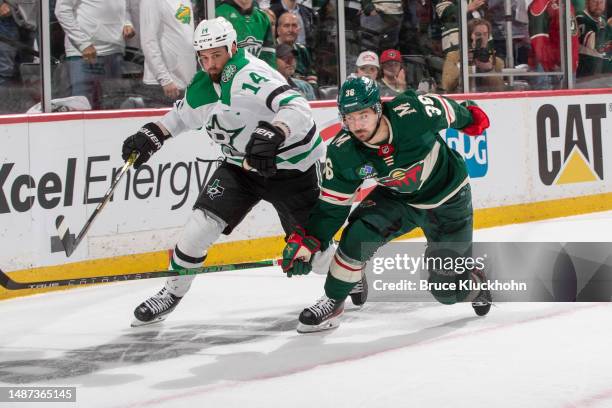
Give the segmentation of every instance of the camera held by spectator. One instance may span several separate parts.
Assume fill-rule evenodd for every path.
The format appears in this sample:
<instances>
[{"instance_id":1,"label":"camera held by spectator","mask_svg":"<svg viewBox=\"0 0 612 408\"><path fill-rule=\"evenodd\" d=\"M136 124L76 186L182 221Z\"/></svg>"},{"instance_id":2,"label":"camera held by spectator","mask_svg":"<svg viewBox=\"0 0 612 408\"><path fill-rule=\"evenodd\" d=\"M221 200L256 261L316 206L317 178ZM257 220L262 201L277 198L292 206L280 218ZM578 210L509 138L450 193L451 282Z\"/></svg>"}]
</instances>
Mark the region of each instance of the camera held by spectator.
<instances>
[{"instance_id":1,"label":"camera held by spectator","mask_svg":"<svg viewBox=\"0 0 612 408\"><path fill-rule=\"evenodd\" d=\"M472 73L483 73L496 72L500 73L504 67L504 61L498 58L495 54L491 38L492 28L490 23L486 20L477 18L472 20L468 24L468 37L469 41L468 52L468 64ZM460 66L461 58L458 50L448 52L444 63L442 79L442 87L444 92L457 92L460 80ZM477 77L471 81L471 86L475 87L477 91L503 91L505 87L503 79L501 76Z\"/></svg>"},{"instance_id":2,"label":"camera held by spectator","mask_svg":"<svg viewBox=\"0 0 612 408\"><path fill-rule=\"evenodd\" d=\"M489 40L488 36L490 32L487 25L483 22L489 23L484 20L480 20L484 23L475 26L471 34L471 41L468 53L468 63L470 66L474 65L477 72L489 72L494 69L495 54L494 49L489 46Z\"/></svg>"}]
</instances>

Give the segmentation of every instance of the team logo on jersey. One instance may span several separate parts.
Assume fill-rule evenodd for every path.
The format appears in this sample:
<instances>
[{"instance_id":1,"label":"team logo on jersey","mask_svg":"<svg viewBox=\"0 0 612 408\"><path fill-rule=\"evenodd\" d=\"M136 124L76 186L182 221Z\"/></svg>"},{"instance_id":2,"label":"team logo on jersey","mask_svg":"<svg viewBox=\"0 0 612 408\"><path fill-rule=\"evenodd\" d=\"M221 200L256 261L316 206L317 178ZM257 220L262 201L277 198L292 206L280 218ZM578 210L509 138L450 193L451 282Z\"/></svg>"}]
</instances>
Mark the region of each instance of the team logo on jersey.
<instances>
[{"instance_id":1,"label":"team logo on jersey","mask_svg":"<svg viewBox=\"0 0 612 408\"><path fill-rule=\"evenodd\" d=\"M228 64L230 65L226 65L222 73L221 81L224 82L229 82L237 71L237 67L233 64Z\"/></svg>"},{"instance_id":2,"label":"team logo on jersey","mask_svg":"<svg viewBox=\"0 0 612 408\"><path fill-rule=\"evenodd\" d=\"M603 156L605 151L602 145L602 135L610 135L610 128L606 129L607 106L603 103L596 104L577 104L567 105L567 109L549 104L542 105L538 110L536 116L537 144L540 179L544 185L581 183L586 182L596 182L604 180L604 165Z\"/></svg>"},{"instance_id":3,"label":"team logo on jersey","mask_svg":"<svg viewBox=\"0 0 612 408\"><path fill-rule=\"evenodd\" d=\"M224 188L220 186L220 181L219 179L215 179L214 181L207 186L206 192L210 199L213 200L223 195L224 189Z\"/></svg>"},{"instance_id":4,"label":"team logo on jersey","mask_svg":"<svg viewBox=\"0 0 612 408\"><path fill-rule=\"evenodd\" d=\"M419 162L406 169L399 168L392 170L388 176L378 179L378 183L401 193L410 193L416 191L419 187L421 183L421 177L423 169L423 163Z\"/></svg>"},{"instance_id":5,"label":"team logo on jersey","mask_svg":"<svg viewBox=\"0 0 612 408\"><path fill-rule=\"evenodd\" d=\"M393 111L397 113L400 118L408 114L417 113L416 109L412 108L410 104L411 103L403 103L393 108Z\"/></svg>"},{"instance_id":6,"label":"team logo on jersey","mask_svg":"<svg viewBox=\"0 0 612 408\"><path fill-rule=\"evenodd\" d=\"M376 206L376 202L370 199L365 199L367 200L362 201L359 207L363 208L367 208Z\"/></svg>"},{"instance_id":7,"label":"team logo on jersey","mask_svg":"<svg viewBox=\"0 0 612 408\"><path fill-rule=\"evenodd\" d=\"M208 134L214 142L224 145L233 145L234 139L241 133L245 126L238 128L234 129L228 128L224 128L220 123L219 118L217 114L213 114L210 119L207 123L205 127Z\"/></svg>"},{"instance_id":8,"label":"team logo on jersey","mask_svg":"<svg viewBox=\"0 0 612 408\"><path fill-rule=\"evenodd\" d=\"M180 4L175 14L175 18L184 24L189 24L191 20L191 11L190 7Z\"/></svg>"}]
</instances>

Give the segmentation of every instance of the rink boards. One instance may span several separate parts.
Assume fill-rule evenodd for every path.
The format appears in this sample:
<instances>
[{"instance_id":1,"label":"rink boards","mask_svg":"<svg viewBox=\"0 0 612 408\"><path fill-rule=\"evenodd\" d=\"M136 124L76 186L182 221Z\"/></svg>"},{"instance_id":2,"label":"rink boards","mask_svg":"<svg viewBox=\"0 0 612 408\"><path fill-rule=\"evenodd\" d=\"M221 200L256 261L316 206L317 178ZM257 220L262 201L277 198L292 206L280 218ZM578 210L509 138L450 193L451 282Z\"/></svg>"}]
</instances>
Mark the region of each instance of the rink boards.
<instances>
[{"instance_id":1,"label":"rink boards","mask_svg":"<svg viewBox=\"0 0 612 408\"><path fill-rule=\"evenodd\" d=\"M57 215L64 215L72 231L77 233L94 209L121 165L121 145L124 138L137 130L139 126L163 115L167 110L134 110L38 115L0 116L0 232L0 269L11 272L15 279L28 280L163 269L167 265L168 249L172 248L198 194L215 169L221 151L203 131L188 132L170 141L138 172L130 170L76 252L68 259L59 245L55 224ZM453 130L443 133L448 143L464 156L471 177L477 227L489 226L612 209L612 90L572 91L469 95L491 116L491 126L485 134L473 139ZM282 246L281 229L272 206L260 203L230 237L224 237L210 253L209 263L225 263L277 257ZM326 140L332 137L339 127L336 105L332 102L313 102L313 111L319 130ZM0 299L10 296L0 290Z\"/></svg>"}]
</instances>

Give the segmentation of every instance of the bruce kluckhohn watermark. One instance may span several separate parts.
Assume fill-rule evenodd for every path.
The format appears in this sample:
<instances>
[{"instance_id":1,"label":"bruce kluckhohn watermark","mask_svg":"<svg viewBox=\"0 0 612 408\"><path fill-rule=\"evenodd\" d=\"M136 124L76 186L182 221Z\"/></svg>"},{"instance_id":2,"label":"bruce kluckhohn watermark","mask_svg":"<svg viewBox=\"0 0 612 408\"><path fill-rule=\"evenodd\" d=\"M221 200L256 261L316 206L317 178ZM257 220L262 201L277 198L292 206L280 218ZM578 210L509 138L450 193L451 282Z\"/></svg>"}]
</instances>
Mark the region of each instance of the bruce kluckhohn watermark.
<instances>
[{"instance_id":1,"label":"bruce kluckhohn watermark","mask_svg":"<svg viewBox=\"0 0 612 408\"><path fill-rule=\"evenodd\" d=\"M410 301L421 302L433 301L433 293L486 289L490 290L496 302L610 302L612 298L612 242L442 242L403 241L389 243L381 247L379 243L363 243L362 252L374 254L364 268L369 291L368 302ZM486 277L482 282L469 271L483 271Z\"/></svg>"},{"instance_id":2,"label":"bruce kluckhohn watermark","mask_svg":"<svg viewBox=\"0 0 612 408\"><path fill-rule=\"evenodd\" d=\"M457 282L431 282L427 279L414 276L420 271L427 272L435 270L447 275L454 274L459 275L475 269L485 269L487 255L474 257L468 256L441 257L421 255L416 257L405 254L396 254L389 257L372 257L372 263L371 272L380 278L373 280L371 286L376 291L467 291L480 290L503 291L527 291L527 283L514 280L501 281L496 279L489 279L481 282L470 279L464 279ZM405 276L407 274L412 275L412 279L388 280L395 278L398 272ZM387 272L386 280L381 276Z\"/></svg>"}]
</instances>

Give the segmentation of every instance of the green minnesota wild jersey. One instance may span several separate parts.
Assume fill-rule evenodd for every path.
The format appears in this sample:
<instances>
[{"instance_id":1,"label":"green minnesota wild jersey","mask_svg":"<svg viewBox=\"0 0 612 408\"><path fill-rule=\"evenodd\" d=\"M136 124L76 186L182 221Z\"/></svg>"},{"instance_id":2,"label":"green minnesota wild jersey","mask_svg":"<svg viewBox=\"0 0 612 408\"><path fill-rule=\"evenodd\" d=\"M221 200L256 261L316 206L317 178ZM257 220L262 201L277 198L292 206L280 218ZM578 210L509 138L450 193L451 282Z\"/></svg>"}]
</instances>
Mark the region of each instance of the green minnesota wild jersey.
<instances>
[{"instance_id":1,"label":"green minnesota wild jersey","mask_svg":"<svg viewBox=\"0 0 612 408\"><path fill-rule=\"evenodd\" d=\"M214 10L217 17L223 17L229 21L233 26L237 33L237 46L246 50L257 57L267 62L271 67L276 68L276 59L275 54L274 39L269 18L265 12L253 5L248 10L244 11L231 0L226 0Z\"/></svg>"},{"instance_id":2,"label":"green minnesota wild jersey","mask_svg":"<svg viewBox=\"0 0 612 408\"><path fill-rule=\"evenodd\" d=\"M585 10L583 13L578 14L576 18L579 30L580 40L579 53L580 61L578 69L578 75L589 75L612 72L612 28L603 16L596 18L592 16Z\"/></svg>"},{"instance_id":3,"label":"green minnesota wild jersey","mask_svg":"<svg viewBox=\"0 0 612 408\"><path fill-rule=\"evenodd\" d=\"M471 113L463 106L449 99L434 94L420 95L410 90L383 104L383 118L389 126L390 133L388 142L383 145L372 145L358 141L346 130L340 131L328 146L320 196L306 226L306 231L327 243L346 220L357 192L365 179L374 179L379 186L414 207L423 209L434 208L442 204L469 182L466 166L461 156L447 145L437 132L450 127L460 129L470 124L472 120Z\"/></svg>"},{"instance_id":4,"label":"green minnesota wild jersey","mask_svg":"<svg viewBox=\"0 0 612 408\"><path fill-rule=\"evenodd\" d=\"M235 55L226 63L219 83L215 83L206 72L198 72L188 87L184 98L176 102L172 110L160 120L173 137L188 129L196 130L203 128L213 141L221 145L222 151L229 163L242 166L246 146L259 121L273 122L277 121L285 123L290 130L290 134L280 146L276 161L278 169L293 169L305 171L325 155L325 146L316 128L310 107L301 94L291 89L285 80L279 73L264 62L240 48Z\"/></svg>"}]
</instances>

